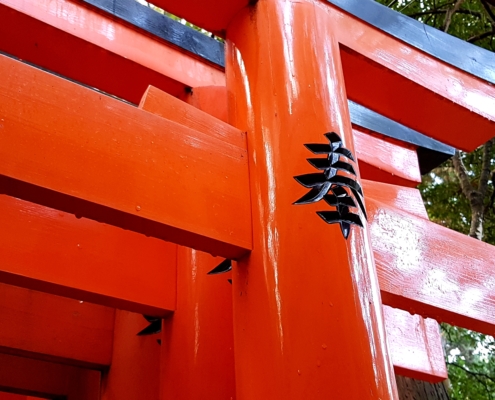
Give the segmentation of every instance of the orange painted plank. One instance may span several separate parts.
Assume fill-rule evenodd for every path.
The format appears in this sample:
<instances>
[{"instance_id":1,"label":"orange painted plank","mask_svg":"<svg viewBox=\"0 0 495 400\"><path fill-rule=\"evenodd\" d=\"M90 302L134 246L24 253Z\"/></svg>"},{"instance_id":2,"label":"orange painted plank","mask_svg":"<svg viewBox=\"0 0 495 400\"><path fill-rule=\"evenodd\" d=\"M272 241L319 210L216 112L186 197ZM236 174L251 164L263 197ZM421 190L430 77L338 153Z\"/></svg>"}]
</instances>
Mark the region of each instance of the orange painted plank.
<instances>
[{"instance_id":1,"label":"orange painted plank","mask_svg":"<svg viewBox=\"0 0 495 400\"><path fill-rule=\"evenodd\" d=\"M246 134L240 130L211 115L192 105L190 105L152 86L149 86L139 104L139 108L205 134L213 138L221 140L237 148L244 149L247 147L246 142ZM242 157L247 156L247 153L243 153Z\"/></svg>"},{"instance_id":2,"label":"orange painted plank","mask_svg":"<svg viewBox=\"0 0 495 400\"><path fill-rule=\"evenodd\" d=\"M139 332L149 324L142 315L124 311L116 310L114 348L110 370L103 373L101 400L135 400L139 399L154 400L160 400L160 356L161 348L157 341L161 335L137 336Z\"/></svg>"},{"instance_id":3,"label":"orange painted plank","mask_svg":"<svg viewBox=\"0 0 495 400\"><path fill-rule=\"evenodd\" d=\"M414 215L421 218L428 220L428 216L420 191L416 189L363 179L362 182L365 198L369 197L398 209Z\"/></svg>"},{"instance_id":4,"label":"orange painted plank","mask_svg":"<svg viewBox=\"0 0 495 400\"><path fill-rule=\"evenodd\" d=\"M68 0L28 0L20 2L15 0L0 0L0 50L75 80L133 102L137 103L148 85L152 84L177 96L183 93L185 86L224 85L225 79L222 71L188 55L176 48L118 21L103 13L99 13L79 2Z\"/></svg>"},{"instance_id":5,"label":"orange painted plank","mask_svg":"<svg viewBox=\"0 0 495 400\"><path fill-rule=\"evenodd\" d=\"M176 285L175 254L175 246L169 243L84 218L78 219L73 215L0 194L0 220L3 227L0 243L0 281L5 283L103 305L159 315L164 315L175 308ZM107 363L107 356L102 353L100 362ZM83 349L74 349L75 354ZM23 301L21 296L19 308ZM65 349L61 343L61 350Z\"/></svg>"},{"instance_id":6,"label":"orange painted plank","mask_svg":"<svg viewBox=\"0 0 495 400\"><path fill-rule=\"evenodd\" d=\"M227 88L224 86L205 86L195 87L185 93L181 98L189 104L212 115L217 118L225 122L228 122Z\"/></svg>"},{"instance_id":7,"label":"orange painted plank","mask_svg":"<svg viewBox=\"0 0 495 400\"><path fill-rule=\"evenodd\" d=\"M421 175L416 150L405 143L393 142L380 137L377 135L372 135L363 131L362 129L354 127L353 133L356 149L356 154L359 162L361 177L365 179L406 186L414 187L421 183Z\"/></svg>"},{"instance_id":8,"label":"orange painted plank","mask_svg":"<svg viewBox=\"0 0 495 400\"><path fill-rule=\"evenodd\" d=\"M188 128L2 56L0 60L0 71L6 78L0 85L0 103L3 111L0 141L0 175L17 181L4 185L3 190L11 194L98 220L229 258L237 258L247 253L251 247L250 217L247 154L246 149Z\"/></svg>"},{"instance_id":9,"label":"orange painted plank","mask_svg":"<svg viewBox=\"0 0 495 400\"><path fill-rule=\"evenodd\" d=\"M86 369L50 362L4 354L0 354L0 390L33 396L47 398L63 398L69 400L99 400L100 382L100 371Z\"/></svg>"},{"instance_id":10,"label":"orange painted plank","mask_svg":"<svg viewBox=\"0 0 495 400\"><path fill-rule=\"evenodd\" d=\"M375 199L368 192L366 200L373 250L379 278L383 302L388 305L458 326L493 335L495 331L495 275L493 271L493 261L495 257L495 246L484 243L398 209L388 202L383 203Z\"/></svg>"},{"instance_id":11,"label":"orange painted plank","mask_svg":"<svg viewBox=\"0 0 495 400\"><path fill-rule=\"evenodd\" d=\"M0 352L27 356L48 361L58 361L74 365L90 366L94 368L102 368L110 365L113 341L114 309L80 301L38 292L4 284L0 284L0 318L2 325L0 332Z\"/></svg>"},{"instance_id":12,"label":"orange painted plank","mask_svg":"<svg viewBox=\"0 0 495 400\"><path fill-rule=\"evenodd\" d=\"M418 315L411 315L406 311L384 306L385 323L387 335L387 339L396 374L422 380L428 381L434 383L442 381L448 378L442 342L439 325L435 320L429 319L425 319Z\"/></svg>"},{"instance_id":13,"label":"orange painted plank","mask_svg":"<svg viewBox=\"0 0 495 400\"><path fill-rule=\"evenodd\" d=\"M346 84L346 91L349 98L379 113L440 141L465 150L473 150L492 137L495 125L495 87L472 75L439 60L342 11L336 7L321 3L331 16L335 32L341 45L341 52Z\"/></svg>"}]
</instances>

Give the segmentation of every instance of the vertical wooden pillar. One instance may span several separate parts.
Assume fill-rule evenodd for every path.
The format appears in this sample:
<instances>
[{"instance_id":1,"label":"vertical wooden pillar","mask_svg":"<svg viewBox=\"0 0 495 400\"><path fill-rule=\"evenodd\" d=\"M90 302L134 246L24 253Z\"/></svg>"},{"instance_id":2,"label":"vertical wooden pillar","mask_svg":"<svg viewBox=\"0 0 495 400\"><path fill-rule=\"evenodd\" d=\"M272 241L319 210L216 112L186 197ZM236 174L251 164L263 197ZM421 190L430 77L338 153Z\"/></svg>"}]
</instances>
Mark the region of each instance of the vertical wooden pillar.
<instances>
[{"instance_id":1,"label":"vertical wooden pillar","mask_svg":"<svg viewBox=\"0 0 495 400\"><path fill-rule=\"evenodd\" d=\"M333 36L332 23L324 3L310 0L260 0L236 16L228 28L227 76L230 122L248 132L254 237L252 254L239 262L233 273L234 331L237 395L239 399L397 399L394 377L386 347L380 298L367 227L352 226L349 237L345 239L338 223L329 225L315 212L336 210L322 200L303 205L292 204L311 190L296 181L295 176L320 172L307 162L306 158L326 158L321 154L314 154L304 145L314 143L329 146L325 133L333 131L341 137L343 146L355 154L338 44ZM343 156L342 161L348 161L357 170L357 165ZM349 173L339 172L343 176L351 177ZM351 208L357 214L359 208Z\"/></svg>"},{"instance_id":2,"label":"vertical wooden pillar","mask_svg":"<svg viewBox=\"0 0 495 400\"><path fill-rule=\"evenodd\" d=\"M232 317L232 287L228 280L228 274L216 275L206 275L217 265L224 260L189 248L178 246L177 308L173 315L164 321L162 339L161 370L162 400L191 400L214 399L233 400L235 396L234 363Z\"/></svg>"}]
</instances>

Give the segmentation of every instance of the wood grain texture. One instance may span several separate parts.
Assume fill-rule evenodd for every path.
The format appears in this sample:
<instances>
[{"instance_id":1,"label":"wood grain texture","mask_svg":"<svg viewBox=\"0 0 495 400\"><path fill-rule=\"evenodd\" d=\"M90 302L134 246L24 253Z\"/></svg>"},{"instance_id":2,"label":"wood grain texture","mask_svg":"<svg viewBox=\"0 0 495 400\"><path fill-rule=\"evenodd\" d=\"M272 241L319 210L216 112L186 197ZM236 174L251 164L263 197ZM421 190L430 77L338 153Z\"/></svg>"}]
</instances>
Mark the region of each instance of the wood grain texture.
<instances>
[{"instance_id":1,"label":"wood grain texture","mask_svg":"<svg viewBox=\"0 0 495 400\"><path fill-rule=\"evenodd\" d=\"M440 328L437 322L431 319L425 319L418 315L412 315L406 311L384 306L385 323L387 335L387 340L393 363L396 374L435 383L447 379L447 371L440 332Z\"/></svg>"},{"instance_id":2,"label":"wood grain texture","mask_svg":"<svg viewBox=\"0 0 495 400\"><path fill-rule=\"evenodd\" d=\"M383 203L376 200L368 192L366 202L370 226L371 239L380 283L383 303L398 308L458 326L493 335L495 331L495 275L493 271L493 261L495 257L495 247L399 210L389 203Z\"/></svg>"},{"instance_id":3,"label":"wood grain texture","mask_svg":"<svg viewBox=\"0 0 495 400\"><path fill-rule=\"evenodd\" d=\"M251 240L248 174L246 149L141 110L3 56L0 59L0 71L6 78L0 85L0 102L3 111L0 132L1 175L15 181L2 185L2 191L55 207L69 207L66 211L229 258L239 258L251 249Z\"/></svg>"},{"instance_id":4,"label":"wood grain texture","mask_svg":"<svg viewBox=\"0 0 495 400\"><path fill-rule=\"evenodd\" d=\"M383 182L398 185L414 187L421 183L421 177L417 153L413 147L405 143L392 142L376 135L369 134L359 128L353 128L353 135L356 149L356 153L359 163L361 177L365 179Z\"/></svg>"},{"instance_id":5,"label":"wood grain texture","mask_svg":"<svg viewBox=\"0 0 495 400\"><path fill-rule=\"evenodd\" d=\"M114 309L76 300L61 297L4 284L0 284L0 318L2 325L0 332L0 352L7 352L11 354L23 355L48 361L59 361L67 364L100 368L108 367L111 361L113 338L114 317L115 313Z\"/></svg>"},{"instance_id":6,"label":"wood grain texture","mask_svg":"<svg viewBox=\"0 0 495 400\"><path fill-rule=\"evenodd\" d=\"M418 217L428 220L428 215L419 190L414 188L411 188L363 179L362 184L365 196L365 199L369 197L375 200L386 204L390 206Z\"/></svg>"},{"instance_id":7,"label":"wood grain texture","mask_svg":"<svg viewBox=\"0 0 495 400\"><path fill-rule=\"evenodd\" d=\"M175 309L176 283L175 246L163 241L83 218L79 219L72 215L0 194L0 220L3 228L0 243L0 282L103 305L157 315L165 315ZM102 351L100 362L107 363L106 355Z\"/></svg>"},{"instance_id":8,"label":"wood grain texture","mask_svg":"<svg viewBox=\"0 0 495 400\"><path fill-rule=\"evenodd\" d=\"M396 376L397 383L399 394L399 400L450 400L450 397L448 393L447 386L444 382L433 384L432 383L413 379L408 377Z\"/></svg>"}]
</instances>

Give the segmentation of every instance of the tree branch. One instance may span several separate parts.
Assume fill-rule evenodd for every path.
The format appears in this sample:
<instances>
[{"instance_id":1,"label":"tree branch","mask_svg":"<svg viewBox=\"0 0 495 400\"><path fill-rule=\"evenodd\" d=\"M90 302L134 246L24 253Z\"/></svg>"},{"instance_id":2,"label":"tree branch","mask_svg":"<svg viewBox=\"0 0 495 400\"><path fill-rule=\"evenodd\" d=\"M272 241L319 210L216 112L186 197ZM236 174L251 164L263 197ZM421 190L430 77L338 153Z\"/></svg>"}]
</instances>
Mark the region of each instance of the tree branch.
<instances>
[{"instance_id":1,"label":"tree branch","mask_svg":"<svg viewBox=\"0 0 495 400\"><path fill-rule=\"evenodd\" d=\"M490 30L477 35L470 37L472 38L467 39L467 42L472 43L483 39L487 37L489 37L495 34L495 28L493 28Z\"/></svg>"},{"instance_id":2,"label":"tree branch","mask_svg":"<svg viewBox=\"0 0 495 400\"><path fill-rule=\"evenodd\" d=\"M476 377L482 377L495 383L495 378L487 374L479 372L475 372L470 370L463 366L456 363L453 363L449 362L446 364L454 366L463 370L469 374Z\"/></svg>"},{"instance_id":3,"label":"tree branch","mask_svg":"<svg viewBox=\"0 0 495 400\"><path fill-rule=\"evenodd\" d=\"M495 143L495 138L493 138L484 144L483 149L482 166L478 188L478 190L484 199L486 195L488 187L488 182L490 178L491 172L491 159L493 147Z\"/></svg>"},{"instance_id":4,"label":"tree branch","mask_svg":"<svg viewBox=\"0 0 495 400\"><path fill-rule=\"evenodd\" d=\"M452 19L453 16L458 10L464 1L465 0L457 0L453 7L449 9L446 13L446 15L444 25L442 30L445 32L448 32Z\"/></svg>"},{"instance_id":5,"label":"tree branch","mask_svg":"<svg viewBox=\"0 0 495 400\"><path fill-rule=\"evenodd\" d=\"M476 191L472 185L468 176L467 170L461 158L461 154L459 150L456 150L455 154L452 159L455 172L457 177L458 177L463 194L465 195L467 199L470 199L473 191Z\"/></svg>"}]
</instances>

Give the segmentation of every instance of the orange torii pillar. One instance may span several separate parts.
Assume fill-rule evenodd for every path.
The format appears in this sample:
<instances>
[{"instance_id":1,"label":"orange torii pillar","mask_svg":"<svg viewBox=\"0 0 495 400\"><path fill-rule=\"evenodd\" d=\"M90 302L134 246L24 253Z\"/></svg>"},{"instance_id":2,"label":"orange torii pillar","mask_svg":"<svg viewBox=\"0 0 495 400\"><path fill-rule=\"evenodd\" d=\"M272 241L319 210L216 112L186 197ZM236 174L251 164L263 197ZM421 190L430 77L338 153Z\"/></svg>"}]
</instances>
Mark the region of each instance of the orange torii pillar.
<instances>
[{"instance_id":1,"label":"orange torii pillar","mask_svg":"<svg viewBox=\"0 0 495 400\"><path fill-rule=\"evenodd\" d=\"M226 65L230 120L236 127L247 132L248 141L253 229L253 252L238 262L233 274L234 333L237 399L397 399L394 375L387 351L379 290L359 186L359 173L352 159L355 154L338 44L334 36L328 7L315 0L261 0L237 13L228 26ZM343 223L331 223L335 217L340 206ZM330 186L335 189L329 197L322 198ZM339 169L339 176L333 177L334 169Z\"/></svg>"}]
</instances>

